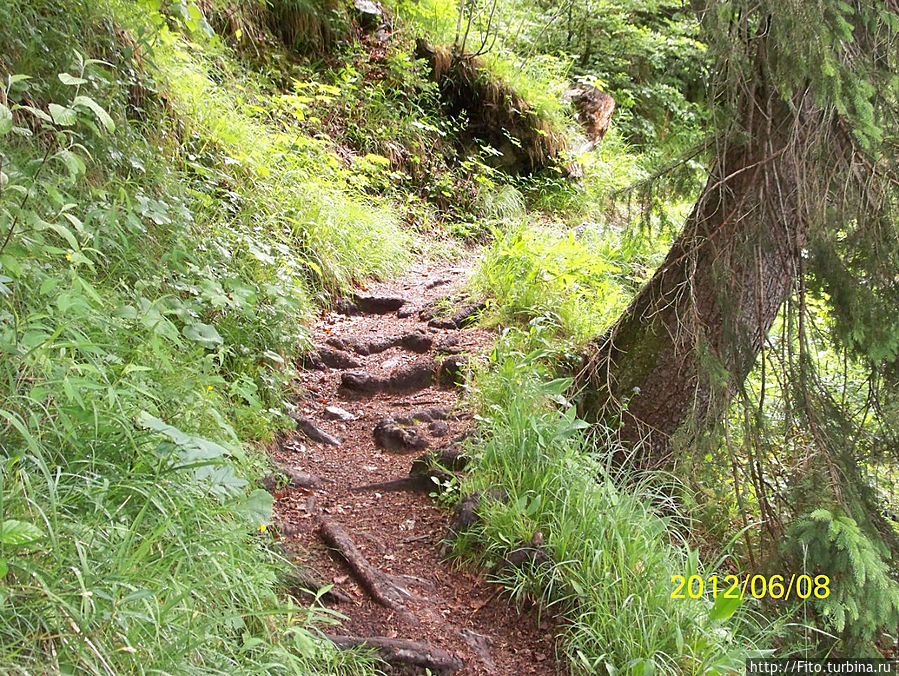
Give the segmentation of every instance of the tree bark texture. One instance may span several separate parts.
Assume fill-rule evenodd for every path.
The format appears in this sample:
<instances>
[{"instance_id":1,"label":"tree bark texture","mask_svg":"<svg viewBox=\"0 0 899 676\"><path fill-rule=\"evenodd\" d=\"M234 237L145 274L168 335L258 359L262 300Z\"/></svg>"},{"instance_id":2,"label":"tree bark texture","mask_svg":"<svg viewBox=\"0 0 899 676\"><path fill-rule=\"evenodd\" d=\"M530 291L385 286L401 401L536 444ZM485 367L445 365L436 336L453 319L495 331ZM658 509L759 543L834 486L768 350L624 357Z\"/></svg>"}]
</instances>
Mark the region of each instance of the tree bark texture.
<instances>
[{"instance_id":1,"label":"tree bark texture","mask_svg":"<svg viewBox=\"0 0 899 676\"><path fill-rule=\"evenodd\" d=\"M671 460L671 436L688 421L701 425L720 413L755 362L765 338L795 280L808 230L808 205L803 201L801 172L809 149L805 129L813 112L807 97L797 96L790 105L773 88L760 83L745 93L739 119L743 134L733 136L719 152L702 193L665 260L610 331L592 343L579 382L585 386L584 414L597 421L616 426L627 458L639 467L657 467Z\"/></svg>"}]
</instances>

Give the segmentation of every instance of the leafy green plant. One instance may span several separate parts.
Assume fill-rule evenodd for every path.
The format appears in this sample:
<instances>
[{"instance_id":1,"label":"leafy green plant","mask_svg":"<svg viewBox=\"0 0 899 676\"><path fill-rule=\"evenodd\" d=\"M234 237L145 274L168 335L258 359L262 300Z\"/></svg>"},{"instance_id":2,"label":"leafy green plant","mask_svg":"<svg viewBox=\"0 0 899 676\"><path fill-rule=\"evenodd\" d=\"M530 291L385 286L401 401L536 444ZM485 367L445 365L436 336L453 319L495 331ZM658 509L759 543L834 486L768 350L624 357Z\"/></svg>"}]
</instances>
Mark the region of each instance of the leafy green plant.
<instances>
[{"instance_id":1,"label":"leafy green plant","mask_svg":"<svg viewBox=\"0 0 899 676\"><path fill-rule=\"evenodd\" d=\"M614 236L608 236L596 229L585 229L579 236L573 231L544 226L519 226L506 232L494 231L494 242L475 278L476 286L499 301L494 307L494 319L503 322L526 322L537 316L553 314L559 318L561 331L581 341L596 335L613 319L629 300L630 290L626 280L627 268L622 264L624 256Z\"/></svg>"},{"instance_id":2,"label":"leafy green plant","mask_svg":"<svg viewBox=\"0 0 899 676\"><path fill-rule=\"evenodd\" d=\"M373 671L357 654L337 654L313 629L340 619L317 605L301 608L283 598L278 572L286 566L263 528L271 521L272 496L250 485L264 464L249 444L291 424L282 412L285 389L293 376L292 357L309 345L304 321L318 299L370 274L390 274L403 264L402 234L389 207L364 200L320 141L287 136L279 121L260 117L243 96L268 103L261 90L239 86L232 57L203 31L129 2L16 2L0 5L0 50L13 73L0 90L0 446L0 556L4 563L0 617L0 671L12 674L49 670L64 673L358 673ZM236 103L240 114L235 125L227 118Z\"/></svg>"}]
</instances>

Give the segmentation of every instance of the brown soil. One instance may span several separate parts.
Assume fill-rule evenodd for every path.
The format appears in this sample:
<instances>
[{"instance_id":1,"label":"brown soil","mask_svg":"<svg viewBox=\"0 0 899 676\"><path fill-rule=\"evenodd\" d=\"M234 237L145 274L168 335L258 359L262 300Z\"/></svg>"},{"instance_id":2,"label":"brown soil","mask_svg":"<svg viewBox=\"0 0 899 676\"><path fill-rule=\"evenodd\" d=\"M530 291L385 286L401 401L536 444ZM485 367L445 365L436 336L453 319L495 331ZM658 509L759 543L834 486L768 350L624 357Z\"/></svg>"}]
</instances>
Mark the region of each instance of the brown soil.
<instances>
[{"instance_id":1,"label":"brown soil","mask_svg":"<svg viewBox=\"0 0 899 676\"><path fill-rule=\"evenodd\" d=\"M275 491L276 513L282 524L282 542L299 563L353 601L333 606L348 618L335 633L366 637L376 636L426 641L458 657L464 665L457 673L466 675L559 674L568 671L555 658L553 621L544 615L539 623L536 608L516 609L508 603L498 586L487 582L479 572L456 567L442 558L442 544L450 514L424 492L382 491L353 491L354 487L406 477L419 450L391 451L376 447L372 431L383 416L408 416L424 408L449 407L448 432L443 426L416 425L434 450L445 446L474 425L470 413L460 405L460 388L431 385L417 391L353 394L339 389L342 370L333 368L303 371L302 386L307 395L297 403L297 414L343 442L338 446L313 441L300 430L284 440L273 452L274 459L285 467L321 478L319 489L291 487ZM451 335L458 339L453 351L479 356L492 345L492 334L477 328L450 330L429 327L416 312L401 320L396 314L324 314L313 328L316 346L325 346L330 337L368 341L420 331L434 338L434 346L427 355L417 354L400 344L378 353L352 356L363 365L352 371L382 378L422 358L441 359L436 347ZM400 296L419 309L458 290L470 275L470 265L419 265L396 283L374 286L359 295ZM376 602L339 555L322 542L318 524L322 518L340 525L370 565L407 590L399 611ZM339 406L357 417L351 422L334 421L324 413L327 406Z\"/></svg>"}]
</instances>

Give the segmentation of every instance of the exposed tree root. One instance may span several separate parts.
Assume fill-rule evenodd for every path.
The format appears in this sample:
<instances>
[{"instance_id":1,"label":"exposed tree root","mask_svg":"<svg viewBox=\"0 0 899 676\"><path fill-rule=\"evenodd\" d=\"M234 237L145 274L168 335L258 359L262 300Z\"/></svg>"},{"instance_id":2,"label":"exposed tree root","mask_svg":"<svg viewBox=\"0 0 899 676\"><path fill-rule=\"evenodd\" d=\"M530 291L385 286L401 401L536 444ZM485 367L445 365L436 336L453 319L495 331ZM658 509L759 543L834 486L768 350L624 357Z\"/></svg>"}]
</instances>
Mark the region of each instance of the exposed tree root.
<instances>
[{"instance_id":1,"label":"exposed tree root","mask_svg":"<svg viewBox=\"0 0 899 676\"><path fill-rule=\"evenodd\" d=\"M453 674L465 665L460 659L444 650L428 643L403 639L397 639L382 637L359 637L326 635L331 642L340 649L347 649L363 646L374 648L381 659L390 664L397 666L413 666L422 669L428 669L440 675L446 675Z\"/></svg>"},{"instance_id":2,"label":"exposed tree root","mask_svg":"<svg viewBox=\"0 0 899 676\"><path fill-rule=\"evenodd\" d=\"M323 541L331 547L336 549L347 563L354 576L359 582L379 604L397 611L405 611L405 597L409 593L401 589L384 573L370 564L361 553L345 530L333 521L320 516L319 521L319 534Z\"/></svg>"},{"instance_id":3,"label":"exposed tree root","mask_svg":"<svg viewBox=\"0 0 899 676\"><path fill-rule=\"evenodd\" d=\"M435 467L424 472L389 481L365 485L353 488L354 491L404 491L428 493L439 491L440 484L453 478L452 474Z\"/></svg>"}]
</instances>

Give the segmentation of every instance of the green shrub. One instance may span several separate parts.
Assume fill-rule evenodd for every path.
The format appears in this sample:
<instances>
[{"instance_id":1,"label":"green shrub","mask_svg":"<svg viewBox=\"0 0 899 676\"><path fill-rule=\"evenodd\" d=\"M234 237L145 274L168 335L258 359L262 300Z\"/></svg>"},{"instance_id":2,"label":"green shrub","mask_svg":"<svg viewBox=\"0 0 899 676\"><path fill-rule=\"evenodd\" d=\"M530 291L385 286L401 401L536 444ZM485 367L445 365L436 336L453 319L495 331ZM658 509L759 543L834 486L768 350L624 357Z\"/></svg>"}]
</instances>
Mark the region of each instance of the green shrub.
<instances>
[{"instance_id":1,"label":"green shrub","mask_svg":"<svg viewBox=\"0 0 899 676\"><path fill-rule=\"evenodd\" d=\"M615 235L587 226L581 232L549 226L517 226L506 232L494 230L494 242L482 263L474 282L479 289L496 299L494 318L498 322L525 323L533 318L551 313L559 317L561 332L583 342L599 334L620 312L629 300L631 291L626 279L629 270L623 263L623 255Z\"/></svg>"},{"instance_id":2,"label":"green shrub","mask_svg":"<svg viewBox=\"0 0 899 676\"><path fill-rule=\"evenodd\" d=\"M899 627L899 586L889 561L889 553L885 546L866 536L854 519L822 508L798 518L791 526L784 543L783 554L814 576L826 575L826 587L818 594L813 594L809 601L817 614L823 619L825 627L839 636L844 643L842 653L854 655L865 653L875 657L879 654L871 643L881 638L881 627Z\"/></svg>"}]
</instances>

